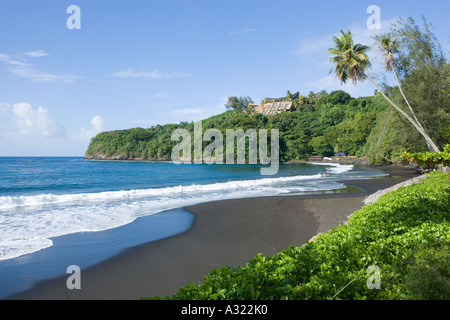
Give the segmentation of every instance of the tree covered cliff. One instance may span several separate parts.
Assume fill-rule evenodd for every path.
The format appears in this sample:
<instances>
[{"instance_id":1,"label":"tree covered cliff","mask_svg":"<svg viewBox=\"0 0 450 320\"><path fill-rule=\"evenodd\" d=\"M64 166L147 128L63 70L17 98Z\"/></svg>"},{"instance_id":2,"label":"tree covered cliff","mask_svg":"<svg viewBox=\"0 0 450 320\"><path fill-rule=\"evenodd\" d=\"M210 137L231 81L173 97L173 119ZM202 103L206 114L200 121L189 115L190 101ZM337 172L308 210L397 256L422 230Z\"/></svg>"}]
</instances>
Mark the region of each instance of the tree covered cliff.
<instances>
[{"instance_id":1,"label":"tree covered cliff","mask_svg":"<svg viewBox=\"0 0 450 320\"><path fill-rule=\"evenodd\" d=\"M383 163L402 160L401 153L425 151L430 148L442 150L450 141L450 67L438 41L431 31L431 27L424 18L422 29L410 18L393 24L390 32L375 38L377 45L384 56L386 71L394 73L397 82L392 85L385 83L377 84L370 78L378 90L370 97L354 98L344 91L322 92L296 96L294 103L295 111L268 116L251 112L253 108L247 108L252 101L250 97L230 97L227 107L233 110L202 120L202 131L212 128L219 129L224 137L227 129L269 129L279 129L279 157L281 161L305 160L312 155L330 156L336 152L368 158L372 163ZM170 140L175 129L188 129L193 139L194 123L182 122L178 124L157 125L150 128L136 128L99 133L91 142L85 154L86 159L115 159L170 160L172 149L179 142ZM370 47L360 44L353 45L350 32L342 32L342 36L334 38L335 48L330 49L331 59L336 66L335 73L343 83L351 77L354 83L368 79L367 71L371 63L363 53ZM354 53L352 62L346 60L350 51ZM286 98L290 98L289 90Z\"/></svg>"},{"instance_id":2,"label":"tree covered cliff","mask_svg":"<svg viewBox=\"0 0 450 320\"><path fill-rule=\"evenodd\" d=\"M379 94L369 97L354 98L344 91L336 91L329 93L311 94L300 97L296 111L267 116L249 111L233 110L202 120L203 132L210 128L219 129L225 138L227 129L278 129L280 134L280 160L284 161L303 160L312 155L330 156L337 152L368 158L377 163L401 159L401 153L406 150L411 152L426 150L426 145L419 135L413 133L408 123L402 123L396 116ZM172 148L178 143L171 140L172 133L179 128L188 129L193 139L194 123L182 122L178 124L155 125L149 128L136 128L103 132L93 138L86 152L86 159L137 160L170 160ZM448 141L448 125L445 121L445 116L436 116L434 137L443 145Z\"/></svg>"}]
</instances>

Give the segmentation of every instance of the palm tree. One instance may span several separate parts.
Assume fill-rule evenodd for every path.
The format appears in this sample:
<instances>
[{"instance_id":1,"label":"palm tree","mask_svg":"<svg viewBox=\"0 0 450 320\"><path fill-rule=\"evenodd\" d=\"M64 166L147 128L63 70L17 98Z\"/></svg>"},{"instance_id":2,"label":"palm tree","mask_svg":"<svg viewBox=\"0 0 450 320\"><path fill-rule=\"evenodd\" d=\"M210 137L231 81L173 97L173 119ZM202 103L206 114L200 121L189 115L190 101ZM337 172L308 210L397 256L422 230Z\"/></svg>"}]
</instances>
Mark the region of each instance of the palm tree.
<instances>
[{"instance_id":1,"label":"palm tree","mask_svg":"<svg viewBox=\"0 0 450 320\"><path fill-rule=\"evenodd\" d=\"M432 150L436 152L440 150L423 129L421 125L413 119L402 109L391 100L387 96L376 82L366 74L367 70L372 66L366 52L371 48L361 44L354 44L351 31L345 32L341 29L341 36L332 38L335 45L335 47L328 50L332 56L329 60L335 64L334 69L330 70L330 73L335 73L342 83L346 83L350 78L355 86L359 80L360 81L369 80L378 90L386 100L412 124L425 139L428 145L431 146ZM392 62L389 58L387 63L391 64Z\"/></svg>"},{"instance_id":2,"label":"palm tree","mask_svg":"<svg viewBox=\"0 0 450 320\"><path fill-rule=\"evenodd\" d=\"M389 33L387 34L375 37L381 50L384 54L385 58L384 66L387 71L392 71L395 77L400 92L416 122L421 129L425 131L422 125L417 118L410 104L403 91L395 69L394 54L398 52L399 45L397 41L392 39ZM433 149L427 141L428 146L431 151Z\"/></svg>"}]
</instances>

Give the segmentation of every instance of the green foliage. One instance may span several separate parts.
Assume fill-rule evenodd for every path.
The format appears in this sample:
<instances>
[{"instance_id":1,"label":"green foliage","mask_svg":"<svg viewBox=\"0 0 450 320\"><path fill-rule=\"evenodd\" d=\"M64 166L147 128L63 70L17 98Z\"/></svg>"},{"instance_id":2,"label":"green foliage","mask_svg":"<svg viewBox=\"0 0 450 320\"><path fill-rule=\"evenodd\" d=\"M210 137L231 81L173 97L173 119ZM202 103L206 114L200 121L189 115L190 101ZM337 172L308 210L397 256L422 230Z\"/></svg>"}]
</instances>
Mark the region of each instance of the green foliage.
<instances>
[{"instance_id":1,"label":"green foliage","mask_svg":"<svg viewBox=\"0 0 450 320\"><path fill-rule=\"evenodd\" d=\"M399 54L394 58L394 64L399 71L399 75L402 79L407 77L413 70L418 70L423 68L426 66L432 66L437 67L445 64L445 56L437 39L431 30L431 25L427 23L425 17L422 17L423 23L423 27L421 28L416 24L415 20L410 17L406 19L400 18L393 26L390 36L397 41L397 46L396 50Z\"/></svg>"},{"instance_id":2,"label":"green foliage","mask_svg":"<svg viewBox=\"0 0 450 320\"><path fill-rule=\"evenodd\" d=\"M227 266L213 270L198 284L190 284L180 288L176 294L170 297L149 297L145 299L250 299L440 299L449 299L450 263L449 255L450 241L450 187L449 176L441 172L435 172L420 183L400 188L381 197L378 201L359 210L352 215L347 225L342 225L318 237L315 241L299 247L291 247L275 255L267 257L259 255L249 260L247 264L233 269ZM367 282L368 277L367 270L370 265L379 266L381 274L381 289L368 289Z\"/></svg>"},{"instance_id":3,"label":"green foliage","mask_svg":"<svg viewBox=\"0 0 450 320\"><path fill-rule=\"evenodd\" d=\"M422 151L426 149L426 145L424 139L420 139L420 143L415 139L419 137L414 130L410 129L410 123L402 127L397 124L401 121L401 116L393 108L388 108L377 116L376 124L369 135L363 148L362 154L370 159L370 162L377 164L386 164L395 161L402 161L402 153L406 150L412 152ZM416 140L416 144L412 143Z\"/></svg>"},{"instance_id":4,"label":"green foliage","mask_svg":"<svg viewBox=\"0 0 450 320\"><path fill-rule=\"evenodd\" d=\"M254 103L254 101L249 97L240 97L232 96L227 98L229 99L225 105L225 107L229 110L238 110L242 111L247 109L249 104Z\"/></svg>"},{"instance_id":5,"label":"green foliage","mask_svg":"<svg viewBox=\"0 0 450 320\"><path fill-rule=\"evenodd\" d=\"M411 298L415 299L436 300L450 300L450 265L448 261L450 254L450 242L445 242L435 247L435 248L418 250L411 259L409 266L407 266L407 275L405 278L405 286L410 289Z\"/></svg>"},{"instance_id":6,"label":"green foliage","mask_svg":"<svg viewBox=\"0 0 450 320\"><path fill-rule=\"evenodd\" d=\"M410 153L406 153L401 156L407 159L411 162L415 162L422 166L427 166L432 168L441 165L446 166L450 166L450 144L447 144L445 147L443 152L428 152Z\"/></svg>"},{"instance_id":7,"label":"green foliage","mask_svg":"<svg viewBox=\"0 0 450 320\"><path fill-rule=\"evenodd\" d=\"M354 99L345 91L335 91L328 94L323 92L318 94L310 93L299 106L299 111L267 116L239 110L231 110L219 115L211 117L202 121L203 130L214 128L220 130L225 138L227 129L253 129L257 130L262 129L278 129L280 133L280 157L281 161L304 160L311 155L331 156L336 151L340 151L353 155L361 151L371 130L375 126L376 116L381 107L370 97ZM174 130L180 128L187 129L193 138L194 123L183 122L179 124L158 125L147 129L137 128L107 132L102 132L93 138L86 152L86 157L95 157L117 159L133 159L170 160L172 148L178 143L171 141L171 135ZM204 147L211 142L204 142Z\"/></svg>"},{"instance_id":8,"label":"green foliage","mask_svg":"<svg viewBox=\"0 0 450 320\"><path fill-rule=\"evenodd\" d=\"M402 85L403 90L414 110L417 117L433 140L442 149L444 145L450 142L450 71L450 65L446 63L436 65L431 64L410 72L403 82ZM400 123L399 128L406 127ZM405 128L410 128L413 126L409 125ZM406 110L406 104L403 109Z\"/></svg>"},{"instance_id":9,"label":"green foliage","mask_svg":"<svg viewBox=\"0 0 450 320\"><path fill-rule=\"evenodd\" d=\"M449 120L450 106L449 84L450 78L450 65L446 64L440 67L428 66L410 73L404 80L402 84L403 90L414 109L418 119L423 125L432 139L441 148L450 142L450 124ZM378 96L373 99L377 105L385 107L377 115L376 123L366 140L362 155L369 158L374 163L383 163L402 160L402 153L406 152L413 153L420 152L428 149L424 139L414 128L411 124L396 111L388 107ZM395 87L390 94L392 99L399 101L404 110L408 108Z\"/></svg>"},{"instance_id":10,"label":"green foliage","mask_svg":"<svg viewBox=\"0 0 450 320\"><path fill-rule=\"evenodd\" d=\"M432 32L429 24L423 18L423 27L419 27L411 17L405 20L399 19L392 27L389 33L376 36L375 38L385 56L385 67L389 70L395 71L398 76L402 90L419 122L423 125L425 131L440 149L450 141L450 100L449 90L450 78L450 67L438 41ZM388 108L379 114L377 124L369 136L362 154L375 163L383 163L400 160L404 151L411 153L419 152L428 149L423 137L405 118ZM384 83L391 100L396 102L400 108L413 115L400 93L396 83L393 89Z\"/></svg>"},{"instance_id":11,"label":"green foliage","mask_svg":"<svg viewBox=\"0 0 450 320\"><path fill-rule=\"evenodd\" d=\"M415 153L427 150L427 145L423 136L397 111L393 109L378 92L372 97L353 98L346 92L340 90L329 93L324 92L316 93L311 92L306 96L301 95L294 102L295 112L285 113L267 117L260 114L254 114L247 108L249 103L254 102L248 97L229 97L226 107L231 110L203 121L204 130L211 128L219 129L225 138L226 129L280 129L280 161L305 160L311 155L331 156L335 151L367 158L373 163L382 164L403 160L402 152ZM399 21L388 34L393 40L383 42L389 64L398 69L402 90L410 103L415 114L430 138L441 148L450 142L450 66L446 61L439 44L425 21L422 29L418 27L412 19ZM172 124L145 129L139 128L107 132L103 132L93 138L85 156L113 159L133 159L170 160L172 147L177 144L170 139L173 131L178 128L184 128L193 133L193 124L184 122L177 125ZM362 72L371 65L366 55L367 47L353 44L351 33L342 32L341 37L334 37L335 48L329 50L336 67L334 71L343 83L349 80L360 81L364 78ZM410 112L397 87L390 87L385 83L386 92L391 100L396 102L400 109ZM347 49L349 54L341 55ZM289 90L285 96L291 96Z\"/></svg>"},{"instance_id":12,"label":"green foliage","mask_svg":"<svg viewBox=\"0 0 450 320\"><path fill-rule=\"evenodd\" d=\"M330 61L335 65L334 69L330 70L330 73L334 73L340 79L341 83L346 83L350 78L355 85L359 81L364 81L366 78L365 72L370 68L371 64L366 53L370 48L367 46L358 43L354 44L351 31L345 32L341 29L341 35L333 37L333 40L335 47L328 50L331 56Z\"/></svg>"}]
</instances>

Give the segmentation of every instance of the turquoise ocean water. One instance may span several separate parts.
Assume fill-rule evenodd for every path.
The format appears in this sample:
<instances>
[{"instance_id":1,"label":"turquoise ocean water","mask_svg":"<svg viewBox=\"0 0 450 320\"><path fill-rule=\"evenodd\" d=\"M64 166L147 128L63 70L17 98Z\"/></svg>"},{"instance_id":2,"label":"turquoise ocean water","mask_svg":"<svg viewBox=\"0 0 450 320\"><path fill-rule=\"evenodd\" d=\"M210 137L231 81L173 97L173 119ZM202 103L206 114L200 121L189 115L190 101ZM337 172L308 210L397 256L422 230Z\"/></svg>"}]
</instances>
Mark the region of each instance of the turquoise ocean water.
<instances>
[{"instance_id":1,"label":"turquoise ocean water","mask_svg":"<svg viewBox=\"0 0 450 320\"><path fill-rule=\"evenodd\" d=\"M246 197L301 194L313 192L331 192L345 188L340 179L356 179L385 175L379 171L355 168L351 165L327 164L282 164L275 176L260 176L260 165L236 164L221 165L175 164L167 162L95 161L74 157L0 157L0 298L28 289L37 281L65 274L69 265L77 265L82 269L99 262L129 247L177 234L190 228L194 216L181 208L185 206L208 201ZM329 173L326 177L321 176L323 172Z\"/></svg>"}]
</instances>

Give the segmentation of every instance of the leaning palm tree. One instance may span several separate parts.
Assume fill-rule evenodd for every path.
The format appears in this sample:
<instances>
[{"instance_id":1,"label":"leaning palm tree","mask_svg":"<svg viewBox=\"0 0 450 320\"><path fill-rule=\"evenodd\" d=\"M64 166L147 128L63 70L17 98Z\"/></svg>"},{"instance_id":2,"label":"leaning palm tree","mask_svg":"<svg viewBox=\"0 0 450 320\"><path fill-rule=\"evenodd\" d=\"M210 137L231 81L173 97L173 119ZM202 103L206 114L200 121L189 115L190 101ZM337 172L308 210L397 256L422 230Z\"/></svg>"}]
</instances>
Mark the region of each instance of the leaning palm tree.
<instances>
[{"instance_id":1,"label":"leaning palm tree","mask_svg":"<svg viewBox=\"0 0 450 320\"><path fill-rule=\"evenodd\" d=\"M366 52L371 48L361 44L354 44L351 32L349 31L346 33L341 30L341 36L332 38L335 45L335 47L329 49L329 53L333 56L329 60L335 64L334 69L330 70L330 73L335 73L342 83L346 83L350 78L355 86L359 80L360 81L369 80L379 91L386 100L412 124L425 139L428 145L431 146L432 150L436 152L440 150L419 124L389 98L375 81L366 74L367 70L372 66Z\"/></svg>"},{"instance_id":2,"label":"leaning palm tree","mask_svg":"<svg viewBox=\"0 0 450 320\"><path fill-rule=\"evenodd\" d=\"M394 54L398 51L398 42L392 39L389 33L384 35L374 37L378 42L380 48L384 54L385 60L384 66L387 71L392 71L395 77L400 92L402 96L409 108L412 115L413 115L414 119L419 126L424 130L423 126L421 124L418 120L412 108L401 87L395 68Z\"/></svg>"}]
</instances>

